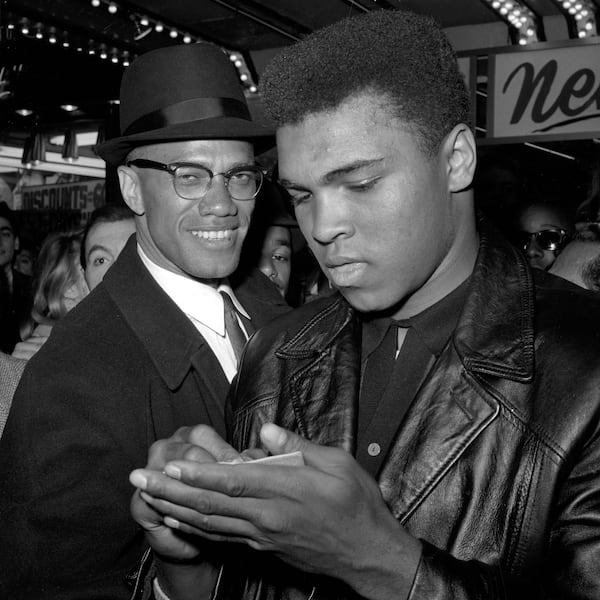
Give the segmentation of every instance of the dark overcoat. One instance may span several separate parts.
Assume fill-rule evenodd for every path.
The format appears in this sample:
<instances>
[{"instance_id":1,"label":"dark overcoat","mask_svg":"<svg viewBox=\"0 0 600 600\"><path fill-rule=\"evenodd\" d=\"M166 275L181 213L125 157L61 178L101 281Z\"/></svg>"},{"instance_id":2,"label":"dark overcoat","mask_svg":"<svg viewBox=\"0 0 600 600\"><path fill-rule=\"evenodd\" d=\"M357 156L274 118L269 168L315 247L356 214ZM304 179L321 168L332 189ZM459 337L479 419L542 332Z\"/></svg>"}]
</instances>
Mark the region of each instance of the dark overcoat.
<instances>
[{"instance_id":1,"label":"dark overcoat","mask_svg":"<svg viewBox=\"0 0 600 600\"><path fill-rule=\"evenodd\" d=\"M223 405L229 385L217 359L197 329L154 280L140 260L133 236L101 284L54 328L51 338L29 363L18 387L0 446L0 598L120 599L130 595L123 578L138 562L143 550L143 535L130 516L129 505L133 490L127 479L131 470L146 465L149 446L157 439L167 437L183 425L208 423L224 436ZM233 289L257 327L288 309L274 286L258 271Z\"/></svg>"}]
</instances>

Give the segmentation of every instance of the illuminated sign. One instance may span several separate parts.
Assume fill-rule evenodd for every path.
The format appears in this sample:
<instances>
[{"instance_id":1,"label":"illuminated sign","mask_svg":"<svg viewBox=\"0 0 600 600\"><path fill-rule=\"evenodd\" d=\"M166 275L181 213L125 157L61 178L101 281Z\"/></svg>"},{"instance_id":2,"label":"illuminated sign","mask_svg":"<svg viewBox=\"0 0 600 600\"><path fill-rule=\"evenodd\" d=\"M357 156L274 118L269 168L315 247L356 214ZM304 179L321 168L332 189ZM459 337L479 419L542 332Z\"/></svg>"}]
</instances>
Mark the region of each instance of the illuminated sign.
<instances>
[{"instance_id":1,"label":"illuminated sign","mask_svg":"<svg viewBox=\"0 0 600 600\"><path fill-rule=\"evenodd\" d=\"M487 137L505 141L586 139L600 136L600 43L495 54L490 56Z\"/></svg>"},{"instance_id":2,"label":"illuminated sign","mask_svg":"<svg viewBox=\"0 0 600 600\"><path fill-rule=\"evenodd\" d=\"M24 187L21 190L22 198L22 208L26 210L79 210L81 214L81 223L85 224L90 213L96 208L105 204L105 180L99 179L82 182Z\"/></svg>"}]
</instances>

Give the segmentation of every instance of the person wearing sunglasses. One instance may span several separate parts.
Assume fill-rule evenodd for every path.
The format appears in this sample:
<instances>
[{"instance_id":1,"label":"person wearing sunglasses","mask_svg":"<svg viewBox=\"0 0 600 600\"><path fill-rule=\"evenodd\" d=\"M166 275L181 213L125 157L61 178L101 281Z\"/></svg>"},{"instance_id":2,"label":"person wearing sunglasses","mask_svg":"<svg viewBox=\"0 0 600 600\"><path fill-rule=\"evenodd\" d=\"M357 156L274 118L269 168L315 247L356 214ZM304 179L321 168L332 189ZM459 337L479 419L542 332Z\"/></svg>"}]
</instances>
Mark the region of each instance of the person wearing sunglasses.
<instances>
[{"instance_id":1,"label":"person wearing sunglasses","mask_svg":"<svg viewBox=\"0 0 600 600\"><path fill-rule=\"evenodd\" d=\"M569 240L572 230L572 226L568 218L561 209L549 204L534 203L526 206L518 213L517 223L518 231L515 235L516 245L525 252L530 266L538 269L547 270L551 267L559 253Z\"/></svg>"},{"instance_id":2,"label":"person wearing sunglasses","mask_svg":"<svg viewBox=\"0 0 600 600\"><path fill-rule=\"evenodd\" d=\"M0 577L0 598L126 599L131 595L126 576L137 565L145 547L143 534L130 518L128 473L146 460L148 447L157 439L171 434L184 425L199 422L209 424L225 435L224 404L244 344L251 332L288 309L276 286L260 272L240 273L237 266L264 176L254 156L275 143L270 130L252 121L235 68L222 48L206 43L165 47L142 55L124 72L120 102L121 135L100 145L96 150L118 174L122 198L134 213L135 231L101 281L84 301L68 314L30 364L16 394L1 442L0 507L3 523L0 546L5 549Z\"/></svg>"}]
</instances>

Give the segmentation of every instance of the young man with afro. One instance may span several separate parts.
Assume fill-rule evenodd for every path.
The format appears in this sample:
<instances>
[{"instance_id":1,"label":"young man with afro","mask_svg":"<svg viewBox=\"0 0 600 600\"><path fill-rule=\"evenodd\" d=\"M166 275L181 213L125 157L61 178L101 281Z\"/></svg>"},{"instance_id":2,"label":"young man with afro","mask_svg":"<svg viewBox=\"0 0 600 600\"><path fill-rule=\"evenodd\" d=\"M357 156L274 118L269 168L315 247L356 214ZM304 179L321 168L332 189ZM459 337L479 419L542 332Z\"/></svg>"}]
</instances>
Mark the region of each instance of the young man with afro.
<instances>
[{"instance_id":1,"label":"young man with afro","mask_svg":"<svg viewBox=\"0 0 600 600\"><path fill-rule=\"evenodd\" d=\"M541 271L533 273L523 256L475 215L471 185L476 163L476 145L469 123L468 95L448 41L433 20L407 12L380 10L336 23L286 50L268 66L261 83L267 109L277 124L280 181L288 191L301 232L339 294L306 305L260 330L249 344L229 399L229 444L205 427L182 429L173 438L154 444L146 469L135 470L129 478L137 488L131 509L154 551L154 570L148 576L148 591L175 599L231 598L260 600L355 599L387 600L600 599L600 309L593 296ZM265 454L275 455L264 463L249 460Z\"/></svg>"}]
</instances>

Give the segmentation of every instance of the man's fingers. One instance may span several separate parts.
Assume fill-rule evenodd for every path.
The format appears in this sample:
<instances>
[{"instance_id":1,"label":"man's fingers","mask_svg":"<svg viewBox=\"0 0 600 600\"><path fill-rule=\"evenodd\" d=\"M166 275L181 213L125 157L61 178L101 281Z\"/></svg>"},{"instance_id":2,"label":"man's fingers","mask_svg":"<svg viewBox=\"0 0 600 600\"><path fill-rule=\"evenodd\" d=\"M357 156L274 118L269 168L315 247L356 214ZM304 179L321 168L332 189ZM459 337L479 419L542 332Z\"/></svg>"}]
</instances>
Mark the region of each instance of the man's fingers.
<instances>
[{"instance_id":1,"label":"man's fingers","mask_svg":"<svg viewBox=\"0 0 600 600\"><path fill-rule=\"evenodd\" d=\"M212 428L206 425L198 425L193 427L180 427L169 439L156 441L151 447L148 467L162 470L164 464L170 460L194 460L200 462L232 462L241 460L240 454L229 444Z\"/></svg>"},{"instance_id":2,"label":"man's fingers","mask_svg":"<svg viewBox=\"0 0 600 600\"><path fill-rule=\"evenodd\" d=\"M198 462L214 462L215 458L206 450L190 443L175 441L170 438L166 440L160 440L156 442L150 447L147 468L161 471L169 461L178 460L190 460Z\"/></svg>"},{"instance_id":3,"label":"man's fingers","mask_svg":"<svg viewBox=\"0 0 600 600\"><path fill-rule=\"evenodd\" d=\"M159 513L149 503L145 501L140 490L136 490L131 500L130 506L132 515L134 519L141 527L147 531L158 529L164 526L163 521L163 516Z\"/></svg>"},{"instance_id":4,"label":"man's fingers","mask_svg":"<svg viewBox=\"0 0 600 600\"><path fill-rule=\"evenodd\" d=\"M199 425L192 428L189 435L189 442L204 449L210 453L217 462L226 462L239 461L241 458L239 453L229 444L211 427L204 425Z\"/></svg>"},{"instance_id":5,"label":"man's fingers","mask_svg":"<svg viewBox=\"0 0 600 600\"><path fill-rule=\"evenodd\" d=\"M140 491L140 498L149 504L158 512L179 518L185 515L187 521L201 527L204 519L209 515L217 515L245 519L250 518L255 509L253 498L239 498L214 489L197 487L155 471L143 469L137 469L130 473L130 482ZM181 463L201 471L204 465L195 465L191 462ZM233 468L221 465L214 465L221 469L231 469ZM144 515L143 509L138 507L138 511ZM152 519L153 515L147 514L148 518Z\"/></svg>"}]
</instances>

